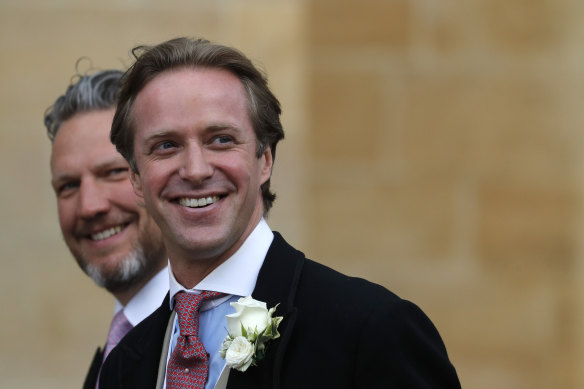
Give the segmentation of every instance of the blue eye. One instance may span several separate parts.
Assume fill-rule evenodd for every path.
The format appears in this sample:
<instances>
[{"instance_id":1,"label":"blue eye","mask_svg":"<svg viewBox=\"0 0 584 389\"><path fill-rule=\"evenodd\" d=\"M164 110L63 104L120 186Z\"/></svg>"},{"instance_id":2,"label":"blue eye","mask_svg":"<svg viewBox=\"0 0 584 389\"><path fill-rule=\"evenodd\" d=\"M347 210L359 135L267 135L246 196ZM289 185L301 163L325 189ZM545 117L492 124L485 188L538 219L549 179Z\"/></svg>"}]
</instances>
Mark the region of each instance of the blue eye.
<instances>
[{"instance_id":1,"label":"blue eye","mask_svg":"<svg viewBox=\"0 0 584 389\"><path fill-rule=\"evenodd\" d=\"M229 136L219 136L213 139L214 143L225 144L233 142L233 138Z\"/></svg>"},{"instance_id":2,"label":"blue eye","mask_svg":"<svg viewBox=\"0 0 584 389\"><path fill-rule=\"evenodd\" d=\"M176 145L172 142L170 141L166 141L161 143L156 147L164 150L169 149L175 146Z\"/></svg>"},{"instance_id":3,"label":"blue eye","mask_svg":"<svg viewBox=\"0 0 584 389\"><path fill-rule=\"evenodd\" d=\"M152 151L164 152L172 149L177 147L177 145L175 142L168 140L164 141L162 141L158 143L153 147Z\"/></svg>"}]
</instances>

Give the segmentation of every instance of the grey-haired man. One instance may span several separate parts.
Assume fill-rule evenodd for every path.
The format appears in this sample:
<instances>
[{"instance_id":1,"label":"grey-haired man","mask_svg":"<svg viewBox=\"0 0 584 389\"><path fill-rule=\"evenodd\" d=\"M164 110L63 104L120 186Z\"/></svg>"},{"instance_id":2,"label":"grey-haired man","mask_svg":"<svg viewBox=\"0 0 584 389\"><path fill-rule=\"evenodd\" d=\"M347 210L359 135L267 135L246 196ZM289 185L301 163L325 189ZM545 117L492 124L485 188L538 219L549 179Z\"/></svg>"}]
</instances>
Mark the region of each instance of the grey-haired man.
<instances>
[{"instance_id":1,"label":"grey-haired man","mask_svg":"<svg viewBox=\"0 0 584 389\"><path fill-rule=\"evenodd\" d=\"M64 240L80 267L98 285L108 290L116 298L115 314L104 350L98 348L83 387L95 389L102 362L109 352L125 334L157 308L168 290L167 258L159 229L135 195L129 180L129 165L109 140L109 136L120 86L121 70L106 70L78 77L45 113L44 122L52 145L51 162L52 185L56 194L60 226Z\"/></svg>"}]
</instances>

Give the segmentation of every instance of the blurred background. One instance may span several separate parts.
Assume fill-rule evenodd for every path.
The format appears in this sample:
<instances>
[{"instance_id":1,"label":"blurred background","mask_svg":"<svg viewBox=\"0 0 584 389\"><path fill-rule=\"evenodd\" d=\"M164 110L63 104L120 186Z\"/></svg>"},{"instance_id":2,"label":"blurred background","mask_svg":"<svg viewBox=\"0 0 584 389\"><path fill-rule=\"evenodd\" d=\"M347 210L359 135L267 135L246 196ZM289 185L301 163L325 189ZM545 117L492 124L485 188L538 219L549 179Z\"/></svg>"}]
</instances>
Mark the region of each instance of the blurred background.
<instances>
[{"instance_id":1,"label":"blurred background","mask_svg":"<svg viewBox=\"0 0 584 389\"><path fill-rule=\"evenodd\" d=\"M584 152L584 2L573 0L297 0L127 0L50 1L0 0L0 304L5 307L0 326L0 387L80 388L96 346L104 344L113 310L113 299L81 273L62 241L49 174L50 145L43 126L43 112L69 84L79 58L88 56L94 69L125 68L132 63L128 50L139 44L155 44L177 36L199 36L240 48L267 71L273 91L281 99L286 138L279 146L272 186L280 196L267 222L310 257L349 274L368 278L417 303L438 327L464 388L584 388ZM80 71L90 69L86 60Z\"/></svg>"}]
</instances>

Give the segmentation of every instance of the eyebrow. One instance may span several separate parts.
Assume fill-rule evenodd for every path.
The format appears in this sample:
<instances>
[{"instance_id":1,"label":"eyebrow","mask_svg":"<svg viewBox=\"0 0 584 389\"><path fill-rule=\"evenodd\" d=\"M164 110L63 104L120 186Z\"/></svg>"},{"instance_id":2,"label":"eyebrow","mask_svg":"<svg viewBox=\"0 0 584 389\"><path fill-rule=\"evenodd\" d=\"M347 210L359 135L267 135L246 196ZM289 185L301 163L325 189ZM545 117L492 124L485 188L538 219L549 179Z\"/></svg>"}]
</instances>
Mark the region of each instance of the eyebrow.
<instances>
[{"instance_id":1,"label":"eyebrow","mask_svg":"<svg viewBox=\"0 0 584 389\"><path fill-rule=\"evenodd\" d=\"M156 140L168 137L183 137L183 131L175 129L170 129L166 130L160 130L156 132L145 137L142 143L145 145L147 145ZM218 122L205 126L204 133L214 133L222 131L240 131L240 127L234 125L230 123L222 123Z\"/></svg>"},{"instance_id":2,"label":"eyebrow","mask_svg":"<svg viewBox=\"0 0 584 389\"><path fill-rule=\"evenodd\" d=\"M90 170L95 171L103 171L118 165L119 164L123 163L125 168L126 167L130 168L128 162L120 156L120 160L116 157L103 162L96 165ZM52 187L57 187L60 183L74 180L79 180L79 176L66 173L61 174L57 173L51 180Z\"/></svg>"},{"instance_id":3,"label":"eyebrow","mask_svg":"<svg viewBox=\"0 0 584 389\"><path fill-rule=\"evenodd\" d=\"M67 174L62 174L56 176L51 179L51 186L55 189L57 189L63 182L67 182L72 180L76 180L80 179L76 176L71 175Z\"/></svg>"},{"instance_id":4,"label":"eyebrow","mask_svg":"<svg viewBox=\"0 0 584 389\"><path fill-rule=\"evenodd\" d=\"M149 135L145 137L142 143L146 145L150 143L159 139L171 136L175 136L179 133L177 132L179 131L170 129L168 130L161 130Z\"/></svg>"},{"instance_id":5,"label":"eyebrow","mask_svg":"<svg viewBox=\"0 0 584 389\"><path fill-rule=\"evenodd\" d=\"M96 165L93 170L105 170L112 167L116 166L119 164L123 163L125 167L129 167L129 163L120 155L120 156L119 160L118 158L108 160Z\"/></svg>"}]
</instances>

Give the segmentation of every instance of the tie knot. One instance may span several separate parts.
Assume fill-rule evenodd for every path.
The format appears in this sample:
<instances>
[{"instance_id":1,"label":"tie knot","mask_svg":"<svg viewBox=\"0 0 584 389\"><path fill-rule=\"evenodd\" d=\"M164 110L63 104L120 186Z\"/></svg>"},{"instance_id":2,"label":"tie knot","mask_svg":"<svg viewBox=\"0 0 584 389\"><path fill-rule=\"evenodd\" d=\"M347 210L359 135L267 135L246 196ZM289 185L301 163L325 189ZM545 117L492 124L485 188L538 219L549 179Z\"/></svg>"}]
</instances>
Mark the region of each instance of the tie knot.
<instances>
[{"instance_id":1,"label":"tie knot","mask_svg":"<svg viewBox=\"0 0 584 389\"><path fill-rule=\"evenodd\" d=\"M204 291L203 293L197 294L182 292L175 295L175 308L178 315L180 332L181 336L198 336L198 318L201 305L203 301L217 298L223 295L222 293L209 291Z\"/></svg>"}]
</instances>

